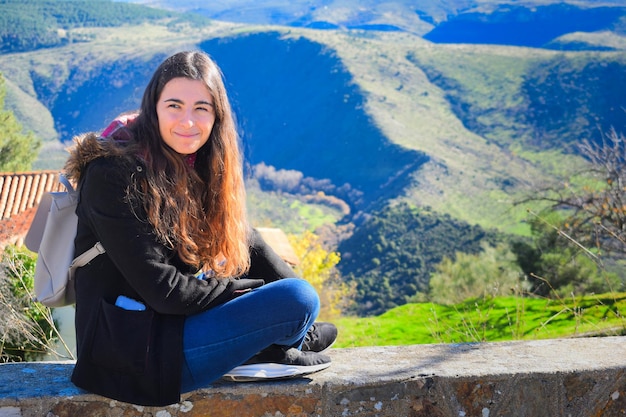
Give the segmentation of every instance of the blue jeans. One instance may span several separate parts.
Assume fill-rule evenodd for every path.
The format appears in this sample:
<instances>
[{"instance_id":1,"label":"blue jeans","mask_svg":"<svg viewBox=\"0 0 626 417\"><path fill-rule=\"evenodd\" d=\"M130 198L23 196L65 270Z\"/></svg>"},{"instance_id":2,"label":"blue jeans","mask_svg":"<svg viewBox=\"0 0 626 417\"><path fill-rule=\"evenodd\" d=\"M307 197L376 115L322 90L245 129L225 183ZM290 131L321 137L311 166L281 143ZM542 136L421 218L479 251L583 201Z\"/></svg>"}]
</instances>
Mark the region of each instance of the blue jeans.
<instances>
[{"instance_id":1,"label":"blue jeans","mask_svg":"<svg viewBox=\"0 0 626 417\"><path fill-rule=\"evenodd\" d=\"M307 331L313 324L319 312L320 302L316 291L307 281L297 278L285 278L262 286L223 304L187 318L185 322L183 341L183 349L184 357L182 381L182 392L186 392L206 385L219 378L233 368L240 365L260 351L273 344L300 348Z\"/></svg>"}]
</instances>

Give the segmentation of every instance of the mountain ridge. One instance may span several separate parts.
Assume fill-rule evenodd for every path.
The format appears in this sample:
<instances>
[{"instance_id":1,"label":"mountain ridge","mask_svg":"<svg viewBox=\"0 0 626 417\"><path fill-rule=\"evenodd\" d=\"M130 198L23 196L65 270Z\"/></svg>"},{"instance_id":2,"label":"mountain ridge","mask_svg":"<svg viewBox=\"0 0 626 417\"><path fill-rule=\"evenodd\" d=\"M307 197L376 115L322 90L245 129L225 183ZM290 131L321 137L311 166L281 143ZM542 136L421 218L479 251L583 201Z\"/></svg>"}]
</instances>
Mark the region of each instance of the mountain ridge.
<instances>
[{"instance_id":1,"label":"mountain ridge","mask_svg":"<svg viewBox=\"0 0 626 417\"><path fill-rule=\"evenodd\" d=\"M123 0L130 3L137 3L164 9L191 12L212 19L249 24L272 25L317 29L349 30L400 31L416 35L437 43L480 43L563 49L598 49L594 42L576 41L552 42L564 35L581 32L614 31L622 35L626 34L626 8L621 0L589 1L565 0L528 0L512 2L493 0L453 0L444 2L425 0L390 0L386 1L368 0L355 3L349 0L296 0L292 1L262 0L253 3L246 0L208 3L200 0Z\"/></svg>"}]
</instances>

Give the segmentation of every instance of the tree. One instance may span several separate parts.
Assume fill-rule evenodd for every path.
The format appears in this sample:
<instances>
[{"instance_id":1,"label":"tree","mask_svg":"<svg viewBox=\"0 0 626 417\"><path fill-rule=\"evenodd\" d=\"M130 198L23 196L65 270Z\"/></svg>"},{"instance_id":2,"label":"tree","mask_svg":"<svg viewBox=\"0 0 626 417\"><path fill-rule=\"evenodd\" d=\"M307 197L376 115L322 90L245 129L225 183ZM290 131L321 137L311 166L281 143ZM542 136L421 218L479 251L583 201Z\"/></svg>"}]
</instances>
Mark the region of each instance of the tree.
<instances>
[{"instance_id":1,"label":"tree","mask_svg":"<svg viewBox=\"0 0 626 417\"><path fill-rule=\"evenodd\" d=\"M585 179L587 184L582 187L575 187L571 185L574 181L570 181L561 186L553 186L541 191L531 199L550 203L550 209L562 213L565 218L561 226L560 235L578 243L582 247L592 248L599 253L626 255L626 147L624 135L612 130L599 145L585 140L580 147L581 153L589 163L576 176Z\"/></svg>"},{"instance_id":2,"label":"tree","mask_svg":"<svg viewBox=\"0 0 626 417\"><path fill-rule=\"evenodd\" d=\"M521 279L523 274L517 263L514 255L507 244L501 243L494 247L483 243L483 251L477 254L458 252L454 258L446 257L441 263L436 266L436 270L432 275L429 283L430 289L430 299L435 302L443 304L453 304L460 303L470 298L479 298L487 296L494 296L519 294L523 292L529 288Z\"/></svg>"},{"instance_id":3,"label":"tree","mask_svg":"<svg viewBox=\"0 0 626 417\"><path fill-rule=\"evenodd\" d=\"M519 242L513 246L520 265L533 283L533 292L542 295L617 291L623 288L623 266L626 253L626 145L624 136L613 129L599 142L584 141L579 145L580 153L586 160L586 164L566 182L533 191L533 196L524 200L547 203L549 207L538 213L530 212L535 216L530 222L534 243Z\"/></svg>"},{"instance_id":4,"label":"tree","mask_svg":"<svg viewBox=\"0 0 626 417\"><path fill-rule=\"evenodd\" d=\"M537 216L530 220L532 236L532 242L518 241L513 243L512 247L517 256L518 263L531 282L531 293L542 296L554 296L561 297L577 294L603 293L622 290L619 277L601 266L600 259L597 254L586 248L563 231L568 221L560 211L552 211Z\"/></svg>"},{"instance_id":5,"label":"tree","mask_svg":"<svg viewBox=\"0 0 626 417\"><path fill-rule=\"evenodd\" d=\"M316 290L319 294L321 303L320 318L324 320L331 320L337 317L341 314L343 306L349 297L350 289L348 285L342 282L335 268L340 259L340 255L336 252L330 252L323 248L318 236L309 231L305 231L301 236L290 235L289 240L296 253L300 260L300 264L297 268L302 277L308 281Z\"/></svg>"},{"instance_id":6,"label":"tree","mask_svg":"<svg viewBox=\"0 0 626 417\"><path fill-rule=\"evenodd\" d=\"M350 312L359 315L379 315L392 308L411 302L418 293L425 293L428 289L428 283L435 266L446 257L452 258L457 252L472 253L480 253L482 242L496 242L499 237L495 232L488 231L478 226L459 221L446 214L440 214L427 207L416 207L403 202L389 205L380 210L368 214L362 224L358 225L351 236L340 243L338 249L342 256L342 262L338 267L345 282L356 284L355 301L350 307Z\"/></svg>"},{"instance_id":7,"label":"tree","mask_svg":"<svg viewBox=\"0 0 626 417\"><path fill-rule=\"evenodd\" d=\"M32 164L36 158L42 142L34 136L32 132L27 133L23 133L23 128L12 112L4 109L5 105L5 96L6 92L4 79L0 73L0 171L10 172L23 171L31 169Z\"/></svg>"}]
</instances>

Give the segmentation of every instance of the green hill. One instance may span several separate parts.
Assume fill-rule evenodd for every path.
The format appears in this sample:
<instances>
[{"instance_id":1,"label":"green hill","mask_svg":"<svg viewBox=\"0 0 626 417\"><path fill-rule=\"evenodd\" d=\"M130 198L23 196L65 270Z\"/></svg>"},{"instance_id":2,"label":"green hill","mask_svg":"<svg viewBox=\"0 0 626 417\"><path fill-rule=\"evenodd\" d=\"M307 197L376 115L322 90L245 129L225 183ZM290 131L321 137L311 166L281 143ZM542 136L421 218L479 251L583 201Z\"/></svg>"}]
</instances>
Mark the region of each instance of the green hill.
<instances>
[{"instance_id":1,"label":"green hill","mask_svg":"<svg viewBox=\"0 0 626 417\"><path fill-rule=\"evenodd\" d=\"M513 340L531 340L553 338L626 334L626 322L622 314L626 309L626 293L598 295L559 300L513 297L502 297L480 300L469 300L458 305L445 306L431 303L409 304L392 309L377 317L360 318L344 317L335 321L340 331L335 347L347 347L447 343L486 342Z\"/></svg>"}]
</instances>

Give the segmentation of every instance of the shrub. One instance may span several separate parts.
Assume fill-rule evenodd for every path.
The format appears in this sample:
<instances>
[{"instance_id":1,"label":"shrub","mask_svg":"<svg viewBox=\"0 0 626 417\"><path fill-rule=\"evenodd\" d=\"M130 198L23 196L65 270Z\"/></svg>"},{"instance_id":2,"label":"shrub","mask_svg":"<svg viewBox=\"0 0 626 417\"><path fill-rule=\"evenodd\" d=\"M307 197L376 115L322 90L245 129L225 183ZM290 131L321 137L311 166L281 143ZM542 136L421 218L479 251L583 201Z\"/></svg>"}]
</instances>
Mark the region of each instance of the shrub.
<instances>
[{"instance_id":1,"label":"shrub","mask_svg":"<svg viewBox=\"0 0 626 417\"><path fill-rule=\"evenodd\" d=\"M522 279L524 274L516 262L515 256L506 244L500 244L494 247L483 243L483 251L477 254L457 253L455 259L446 258L436 266L436 271L432 274L430 282L430 298L435 302L441 304L456 304L471 299L493 296L504 296L521 294L529 289L529 283Z\"/></svg>"},{"instance_id":2,"label":"shrub","mask_svg":"<svg viewBox=\"0 0 626 417\"><path fill-rule=\"evenodd\" d=\"M34 272L36 260L36 256L24 249L8 246L2 254L0 265L0 362L11 362L30 361L39 359L47 352L52 349L52 343L56 340L58 333L55 326L50 309L33 301Z\"/></svg>"}]
</instances>

